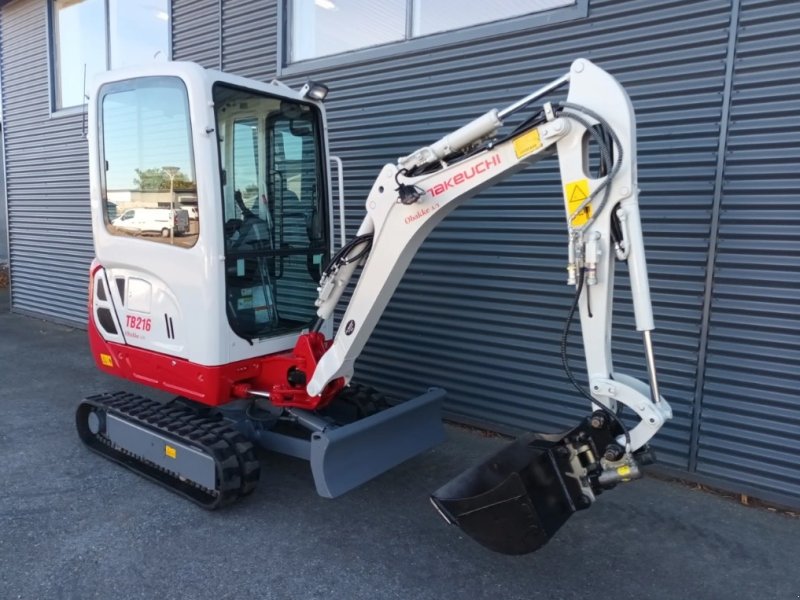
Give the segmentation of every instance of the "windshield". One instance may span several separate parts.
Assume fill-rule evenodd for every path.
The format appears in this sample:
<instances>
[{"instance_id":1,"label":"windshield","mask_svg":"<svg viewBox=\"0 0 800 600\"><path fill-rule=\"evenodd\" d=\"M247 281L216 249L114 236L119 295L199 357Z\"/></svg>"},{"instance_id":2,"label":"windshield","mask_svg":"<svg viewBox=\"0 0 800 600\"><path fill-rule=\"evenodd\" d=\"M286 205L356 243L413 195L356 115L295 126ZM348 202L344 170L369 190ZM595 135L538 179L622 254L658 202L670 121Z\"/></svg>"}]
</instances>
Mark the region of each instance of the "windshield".
<instances>
[{"instance_id":1,"label":"windshield","mask_svg":"<svg viewBox=\"0 0 800 600\"><path fill-rule=\"evenodd\" d=\"M321 157L319 111L312 106L218 83L213 90L218 133L224 220L227 316L233 330L247 340L307 328L315 318L315 302L322 263L326 263L329 244L325 196L326 188Z\"/></svg>"}]
</instances>

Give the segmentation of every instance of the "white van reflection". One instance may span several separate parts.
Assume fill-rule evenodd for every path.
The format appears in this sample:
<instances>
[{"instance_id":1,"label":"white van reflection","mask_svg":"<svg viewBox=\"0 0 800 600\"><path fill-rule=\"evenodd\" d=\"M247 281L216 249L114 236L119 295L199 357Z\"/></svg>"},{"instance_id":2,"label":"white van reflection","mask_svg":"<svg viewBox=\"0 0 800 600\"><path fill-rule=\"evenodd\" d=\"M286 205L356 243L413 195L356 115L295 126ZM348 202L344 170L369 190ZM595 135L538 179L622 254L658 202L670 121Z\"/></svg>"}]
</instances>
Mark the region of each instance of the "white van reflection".
<instances>
[{"instance_id":1,"label":"white van reflection","mask_svg":"<svg viewBox=\"0 0 800 600\"><path fill-rule=\"evenodd\" d=\"M187 210L183 209L151 208L132 208L127 210L111 222L112 226L130 233L153 234L169 237L171 232L175 235L183 235L189 231L189 214Z\"/></svg>"}]
</instances>

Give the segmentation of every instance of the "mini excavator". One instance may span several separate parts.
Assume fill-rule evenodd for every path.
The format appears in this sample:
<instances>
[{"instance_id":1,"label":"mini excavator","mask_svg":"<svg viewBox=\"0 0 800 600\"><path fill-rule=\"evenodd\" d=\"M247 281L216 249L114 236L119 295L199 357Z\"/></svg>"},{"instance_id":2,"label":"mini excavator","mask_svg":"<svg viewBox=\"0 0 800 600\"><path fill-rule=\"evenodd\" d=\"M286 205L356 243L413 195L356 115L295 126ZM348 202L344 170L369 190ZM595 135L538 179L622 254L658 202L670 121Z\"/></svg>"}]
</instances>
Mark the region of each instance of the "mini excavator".
<instances>
[{"instance_id":1,"label":"mini excavator","mask_svg":"<svg viewBox=\"0 0 800 600\"><path fill-rule=\"evenodd\" d=\"M393 402L371 387L352 383L355 363L418 248L441 220L464 201L543 158L557 154L563 189L567 283L575 289L561 345L567 377L588 404L587 418L561 434L528 433L434 492L430 498L442 517L488 548L512 555L538 550L576 511L590 507L602 491L641 476L640 466L651 457L648 442L672 415L658 389L651 334L654 327L638 202L634 111L626 92L612 76L586 59L577 59L567 73L502 109L493 109L446 136L383 167L366 198L366 214L352 239L346 241L341 161L329 155L324 103L328 88L311 80L297 91L276 80L266 84L179 61L109 72L96 79L87 109L94 258L90 272L88 327L91 351L101 371L175 395L166 403L123 391L86 397L75 411L78 436L92 450L209 509L226 506L253 492L260 475L256 446L308 460L318 494L333 499L444 440L440 409L446 392L434 387L407 401ZM615 261L627 262L636 328L642 333L648 383L613 370L610 345ZM585 384L573 376L566 359L567 336L576 311L579 315L587 368ZM159 209L165 223L155 234L122 222L132 209ZM353 278L354 285L335 331L333 314ZM333 180L333 165L338 173L338 232ZM537 101L565 88L565 101Z\"/></svg>"}]
</instances>

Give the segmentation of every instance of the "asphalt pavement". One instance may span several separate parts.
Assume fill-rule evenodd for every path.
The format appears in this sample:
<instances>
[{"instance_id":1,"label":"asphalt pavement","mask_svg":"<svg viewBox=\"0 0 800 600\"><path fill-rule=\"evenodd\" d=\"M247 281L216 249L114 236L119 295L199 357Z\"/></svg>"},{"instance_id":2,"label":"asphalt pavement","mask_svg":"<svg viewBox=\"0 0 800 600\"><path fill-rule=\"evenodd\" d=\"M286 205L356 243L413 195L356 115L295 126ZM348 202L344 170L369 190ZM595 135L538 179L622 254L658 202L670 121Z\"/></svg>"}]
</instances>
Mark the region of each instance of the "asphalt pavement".
<instances>
[{"instance_id":1,"label":"asphalt pavement","mask_svg":"<svg viewBox=\"0 0 800 600\"><path fill-rule=\"evenodd\" d=\"M93 366L84 331L8 313L7 290L0 290L0 599L256 599L602 599L800 599L800 518L751 507L676 483L647 478L604 494L591 509L576 514L543 550L518 558L491 553L443 522L427 501L430 492L505 442L449 426L447 442L338 499L318 498L305 462L262 452L262 479L255 493L239 504L219 512L206 511L83 448L74 430L73 413L79 399L92 393L125 389L148 392L99 373Z\"/></svg>"}]
</instances>

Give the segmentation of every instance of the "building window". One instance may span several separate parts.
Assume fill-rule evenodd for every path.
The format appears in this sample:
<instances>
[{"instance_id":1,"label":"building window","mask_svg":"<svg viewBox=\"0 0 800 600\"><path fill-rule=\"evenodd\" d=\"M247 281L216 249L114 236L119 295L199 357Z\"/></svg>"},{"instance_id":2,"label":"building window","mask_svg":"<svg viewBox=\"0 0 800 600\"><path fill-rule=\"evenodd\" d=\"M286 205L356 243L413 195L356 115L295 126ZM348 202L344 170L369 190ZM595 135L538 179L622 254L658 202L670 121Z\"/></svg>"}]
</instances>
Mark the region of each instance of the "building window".
<instances>
[{"instance_id":1,"label":"building window","mask_svg":"<svg viewBox=\"0 0 800 600\"><path fill-rule=\"evenodd\" d=\"M528 15L577 4L577 0L512 0L494 3L489 8L484 0L384 0L380 2L367 2L363 0L287 0L289 11L289 62L295 62L426 36L432 34Z\"/></svg>"},{"instance_id":2,"label":"building window","mask_svg":"<svg viewBox=\"0 0 800 600\"><path fill-rule=\"evenodd\" d=\"M53 0L51 18L53 46L53 93L55 109L60 109L83 105L86 86L93 76L108 69L141 64L155 60L166 60L169 56L169 0Z\"/></svg>"},{"instance_id":3,"label":"building window","mask_svg":"<svg viewBox=\"0 0 800 600\"><path fill-rule=\"evenodd\" d=\"M199 231L197 193L187 92L182 80L172 77L148 77L104 85L100 90L101 106L100 126L101 140L100 164L105 164L103 187L107 228L114 235L140 238L189 248L196 243Z\"/></svg>"}]
</instances>

